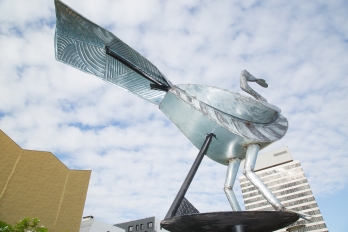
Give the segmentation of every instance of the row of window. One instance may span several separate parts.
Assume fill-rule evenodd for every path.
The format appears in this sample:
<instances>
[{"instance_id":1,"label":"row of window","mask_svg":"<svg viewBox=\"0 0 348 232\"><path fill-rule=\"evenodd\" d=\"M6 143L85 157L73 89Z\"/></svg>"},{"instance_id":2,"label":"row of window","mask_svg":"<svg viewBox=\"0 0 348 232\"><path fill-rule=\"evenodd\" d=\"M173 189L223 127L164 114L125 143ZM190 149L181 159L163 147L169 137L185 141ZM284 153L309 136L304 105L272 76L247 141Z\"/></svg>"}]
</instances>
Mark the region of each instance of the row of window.
<instances>
[{"instance_id":1,"label":"row of window","mask_svg":"<svg viewBox=\"0 0 348 232\"><path fill-rule=\"evenodd\" d=\"M298 167L301 167L300 163L296 163L286 166L281 167L271 170L261 173L258 174L258 176L262 177L271 175L277 173L281 173L285 171L286 170L294 169Z\"/></svg>"},{"instance_id":2,"label":"row of window","mask_svg":"<svg viewBox=\"0 0 348 232\"><path fill-rule=\"evenodd\" d=\"M298 187L296 188L290 189L276 193L273 194L277 197L278 196L280 196L285 195L290 193L297 192L303 190L310 189L309 185L305 185L305 186ZM254 192L252 193L243 195L244 199L247 198L259 195L262 195L258 192Z\"/></svg>"},{"instance_id":3,"label":"row of window","mask_svg":"<svg viewBox=\"0 0 348 232\"><path fill-rule=\"evenodd\" d=\"M282 178L289 177L302 173L304 174L302 169L300 168L292 170L291 170L277 174L278 175L268 176L270 177L259 178L264 182L266 182L274 180L278 180Z\"/></svg>"},{"instance_id":4,"label":"row of window","mask_svg":"<svg viewBox=\"0 0 348 232\"><path fill-rule=\"evenodd\" d=\"M257 208L265 205L269 205L269 203L267 202L261 202L263 203L254 204L250 206L245 206L245 209L248 210L255 208Z\"/></svg>"},{"instance_id":5,"label":"row of window","mask_svg":"<svg viewBox=\"0 0 348 232\"><path fill-rule=\"evenodd\" d=\"M321 214L320 210L318 209L316 209L314 210L302 212L304 213L312 216L313 215ZM265 207L257 210L268 211L274 211L274 208L272 207ZM296 211L296 209L291 209L294 210Z\"/></svg>"},{"instance_id":6,"label":"row of window","mask_svg":"<svg viewBox=\"0 0 348 232\"><path fill-rule=\"evenodd\" d=\"M312 195L313 197L313 194L311 190L304 192L288 196L282 197L279 198L279 199L281 202L290 200L303 197L305 196Z\"/></svg>"},{"instance_id":7,"label":"row of window","mask_svg":"<svg viewBox=\"0 0 348 232\"><path fill-rule=\"evenodd\" d=\"M144 225L142 224L138 225L135 226L135 231L138 231L139 229L142 230L144 229ZM147 224L147 228L151 228L153 227L153 223L152 222L148 222ZM128 232L132 232L133 230L133 226L129 226L128 228Z\"/></svg>"},{"instance_id":8,"label":"row of window","mask_svg":"<svg viewBox=\"0 0 348 232\"><path fill-rule=\"evenodd\" d=\"M310 189L309 185L305 185L305 186L298 187L291 189L290 189L273 194L276 196L276 197L292 193L304 190Z\"/></svg>"},{"instance_id":9,"label":"row of window","mask_svg":"<svg viewBox=\"0 0 348 232\"><path fill-rule=\"evenodd\" d=\"M302 166L299 164L301 163L297 163L287 166L272 170L265 172L256 174L260 177L260 178L264 176L267 176L272 174L284 172L286 170L287 170L298 167ZM239 181L242 183L247 181L247 178L244 178ZM244 186L242 185L241 185L242 187Z\"/></svg>"},{"instance_id":10,"label":"row of window","mask_svg":"<svg viewBox=\"0 0 348 232\"><path fill-rule=\"evenodd\" d=\"M325 223L317 225L316 225L305 227L305 231L310 231L314 230L323 229L327 228Z\"/></svg>"},{"instance_id":11,"label":"row of window","mask_svg":"<svg viewBox=\"0 0 348 232\"><path fill-rule=\"evenodd\" d=\"M287 227L289 227L299 225L311 224L311 223L324 221L323 217L321 216L317 216L319 217L312 217L310 221L308 221L301 219L294 223L293 223Z\"/></svg>"},{"instance_id":12,"label":"row of window","mask_svg":"<svg viewBox=\"0 0 348 232\"><path fill-rule=\"evenodd\" d=\"M311 204L302 206L294 208L291 208L291 210L298 211L302 211L307 209L316 208L319 206L315 203L313 203Z\"/></svg>"},{"instance_id":13,"label":"row of window","mask_svg":"<svg viewBox=\"0 0 348 232\"><path fill-rule=\"evenodd\" d=\"M287 188L294 186L294 183L307 183L307 181L308 180L305 179L301 180L293 182L288 183L283 185L272 187L272 185L268 184L265 185L271 190L277 190ZM245 193L257 190L258 189L254 186L246 189L242 189L242 193ZM281 179L285 181L282 181L280 183L288 182L283 179ZM289 187L284 187L287 186Z\"/></svg>"},{"instance_id":14,"label":"row of window","mask_svg":"<svg viewBox=\"0 0 348 232\"><path fill-rule=\"evenodd\" d=\"M283 204L284 206L285 207L299 205L303 203L308 202L315 201L314 197L310 197L308 198L302 199L286 203ZM270 204L266 201L267 202L263 202L247 206L244 207L247 209L247 210L260 207L265 205L269 205Z\"/></svg>"},{"instance_id":15,"label":"row of window","mask_svg":"<svg viewBox=\"0 0 348 232\"><path fill-rule=\"evenodd\" d=\"M269 187L271 186L267 184L266 186L272 191L274 191L287 188L291 187L305 183L307 183L307 180L305 179L304 179L297 181L288 183L283 185L273 187ZM252 187L247 189L249 190L247 191L246 189L242 189L242 193L248 192L253 191L258 189L256 187Z\"/></svg>"},{"instance_id":16,"label":"row of window","mask_svg":"<svg viewBox=\"0 0 348 232\"><path fill-rule=\"evenodd\" d=\"M320 210L318 209L310 211L308 211L304 212L307 214L312 216L313 215L321 214Z\"/></svg>"},{"instance_id":17,"label":"row of window","mask_svg":"<svg viewBox=\"0 0 348 232\"><path fill-rule=\"evenodd\" d=\"M308 191L292 195L282 197L278 198L280 202L291 200L296 198L305 197L303 196L313 195L311 191L311 190ZM249 204L255 202L262 201L260 200L266 201L266 199L262 196L254 198L253 198L249 200L245 200L244 202L245 204Z\"/></svg>"},{"instance_id":18,"label":"row of window","mask_svg":"<svg viewBox=\"0 0 348 232\"><path fill-rule=\"evenodd\" d=\"M293 201L286 203L284 203L284 206L287 207L292 206L299 205L303 203L314 201L315 201L315 198L314 197L310 197L308 198L301 199L299 200Z\"/></svg>"},{"instance_id":19,"label":"row of window","mask_svg":"<svg viewBox=\"0 0 348 232\"><path fill-rule=\"evenodd\" d=\"M264 183L269 181L282 179L283 178L289 177L302 173L304 175L303 171L300 167L300 169L297 169L284 172L271 176L266 177L264 178L260 178ZM252 185L249 181L247 186L252 186Z\"/></svg>"},{"instance_id":20,"label":"row of window","mask_svg":"<svg viewBox=\"0 0 348 232\"><path fill-rule=\"evenodd\" d=\"M305 177L304 173L301 173L291 176L280 179L275 180L267 183L268 184L264 183L268 186L272 186L282 183L298 179L305 178ZM250 188L254 187L250 181L248 185L248 188L244 188L244 190L248 190L248 192ZM242 189L243 191L243 188Z\"/></svg>"}]
</instances>

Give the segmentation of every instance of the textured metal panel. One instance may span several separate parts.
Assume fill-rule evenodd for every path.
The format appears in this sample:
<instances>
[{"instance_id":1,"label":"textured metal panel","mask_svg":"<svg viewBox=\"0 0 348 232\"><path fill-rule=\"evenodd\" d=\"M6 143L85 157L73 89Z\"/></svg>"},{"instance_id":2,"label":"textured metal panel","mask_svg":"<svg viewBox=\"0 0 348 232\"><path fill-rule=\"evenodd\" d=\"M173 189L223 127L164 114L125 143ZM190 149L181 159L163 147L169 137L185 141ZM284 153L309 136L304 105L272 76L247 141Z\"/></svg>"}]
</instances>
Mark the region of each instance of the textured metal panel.
<instances>
[{"instance_id":1,"label":"textured metal panel","mask_svg":"<svg viewBox=\"0 0 348 232\"><path fill-rule=\"evenodd\" d=\"M105 67L106 59L105 49L89 44L77 41L76 42L76 49L78 54L82 61L93 74L99 77L104 78Z\"/></svg>"},{"instance_id":2,"label":"textured metal panel","mask_svg":"<svg viewBox=\"0 0 348 232\"><path fill-rule=\"evenodd\" d=\"M160 108L178 127L193 144L199 149L207 133L214 133L218 139L211 144L206 156L217 162L227 165L229 158L236 157L244 159L247 145L253 143L261 144L261 149L284 136L287 130L287 120L282 115L278 114L277 118L271 123L255 123L244 119L240 116L241 118L231 115L233 108L226 108L229 106L219 105L207 105L209 99L211 104L215 103L213 94L209 94L209 90L213 93L217 93L222 90L216 88L210 87L199 86L203 93L199 96L201 100L195 95L198 92L188 92L188 90L193 88L191 84L188 88L180 84L180 88L174 85L166 95L161 104ZM243 99L245 105L248 101L255 105L259 102L251 98L244 101L245 96L240 95L229 92L232 97L238 101L238 96ZM229 114L222 111L222 110L230 109ZM231 103L228 101L224 101L226 105ZM254 115L254 110L249 112ZM202 98L205 96L208 100ZM226 92L224 96L227 98ZM186 88L186 91L181 90ZM258 109L256 112L260 112ZM200 101L205 100L206 102Z\"/></svg>"},{"instance_id":3,"label":"textured metal panel","mask_svg":"<svg viewBox=\"0 0 348 232\"><path fill-rule=\"evenodd\" d=\"M192 214L196 214L200 212L184 197L181 203L174 216L180 216Z\"/></svg>"},{"instance_id":4,"label":"textured metal panel","mask_svg":"<svg viewBox=\"0 0 348 232\"><path fill-rule=\"evenodd\" d=\"M129 46L118 39L115 39L110 43L106 45L110 48L109 49L129 62L134 65L139 69L150 76L157 82L162 84L166 86L168 86L173 85L166 78L158 69L157 67L150 62Z\"/></svg>"},{"instance_id":5,"label":"textured metal panel","mask_svg":"<svg viewBox=\"0 0 348 232\"><path fill-rule=\"evenodd\" d=\"M277 118L281 110L277 107L266 102L259 101L254 99L237 93L233 93L227 90L219 89L219 88L200 85L190 84L176 86L186 93L190 97L198 100L220 111L235 117L252 122L259 123L270 123L274 122Z\"/></svg>"},{"instance_id":6,"label":"textured metal panel","mask_svg":"<svg viewBox=\"0 0 348 232\"><path fill-rule=\"evenodd\" d=\"M218 138L212 142L209 149L206 154L210 158L217 162L227 165L228 163L228 159L233 157L233 155L237 156L243 160L245 153L243 145L248 142L245 138L230 132L215 121L212 120L205 116L190 105L179 99L169 91L161 103L160 108L164 114L170 118L193 144L195 145L199 150L207 134L213 132Z\"/></svg>"},{"instance_id":7,"label":"textured metal panel","mask_svg":"<svg viewBox=\"0 0 348 232\"><path fill-rule=\"evenodd\" d=\"M156 104L159 105L163 98L164 98L165 92L150 89L150 83L154 83L149 80L139 75L139 74L107 54L106 71L105 80L115 84L133 93L144 99Z\"/></svg>"},{"instance_id":8,"label":"textured metal panel","mask_svg":"<svg viewBox=\"0 0 348 232\"><path fill-rule=\"evenodd\" d=\"M233 133L252 140L256 142L272 142L283 137L287 131L288 125L286 118L279 114L276 108L269 108L269 105L264 105L264 103L242 95L219 89L214 87L194 85L179 85L172 88L170 92L206 116L213 120ZM203 94L197 93L196 88L192 88L192 86L199 88ZM254 119L251 121L247 120L249 119ZM260 122L253 122L255 121L262 121ZM195 91L189 91L193 89Z\"/></svg>"},{"instance_id":9,"label":"textured metal panel","mask_svg":"<svg viewBox=\"0 0 348 232\"><path fill-rule=\"evenodd\" d=\"M56 59L87 73L93 74L107 81L117 85L129 91L146 100L159 105L165 94L164 91L152 90L149 85L155 83L167 86L172 85L160 71L150 62L111 33L88 20L60 1L55 0L56 10L56 18L57 16L56 26L55 45ZM120 56L121 62L113 57L106 54L105 45L114 53ZM130 68L127 64L131 64L134 69ZM122 63L122 60L128 63Z\"/></svg>"},{"instance_id":10,"label":"textured metal panel","mask_svg":"<svg viewBox=\"0 0 348 232\"><path fill-rule=\"evenodd\" d=\"M55 37L56 53L56 59L60 61L76 68L84 72L91 74L93 74L93 72L88 69L86 65L82 60L79 55L76 48L75 40L65 37L60 36L57 32Z\"/></svg>"},{"instance_id":11,"label":"textured metal panel","mask_svg":"<svg viewBox=\"0 0 348 232\"><path fill-rule=\"evenodd\" d=\"M75 40L83 41L83 42L95 45L95 46L104 47L106 43L110 42L116 37L111 33L95 24L79 14L75 11L65 4L58 0L55 0L56 12L57 21L56 22L56 33L63 37L71 38Z\"/></svg>"}]
</instances>

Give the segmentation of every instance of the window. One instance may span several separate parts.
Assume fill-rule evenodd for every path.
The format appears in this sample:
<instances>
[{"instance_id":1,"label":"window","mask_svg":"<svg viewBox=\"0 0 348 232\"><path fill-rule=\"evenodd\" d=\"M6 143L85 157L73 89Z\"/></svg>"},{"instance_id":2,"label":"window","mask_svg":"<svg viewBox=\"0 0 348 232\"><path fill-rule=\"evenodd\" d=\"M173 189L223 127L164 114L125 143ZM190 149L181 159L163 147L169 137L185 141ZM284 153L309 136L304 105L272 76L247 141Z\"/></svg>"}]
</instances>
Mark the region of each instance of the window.
<instances>
[{"instance_id":1,"label":"window","mask_svg":"<svg viewBox=\"0 0 348 232\"><path fill-rule=\"evenodd\" d=\"M274 157L282 155L287 153L287 151L281 151L283 152L276 153L275 152Z\"/></svg>"},{"instance_id":2,"label":"window","mask_svg":"<svg viewBox=\"0 0 348 232\"><path fill-rule=\"evenodd\" d=\"M139 225L136 225L136 231L140 230L139 229Z\"/></svg>"},{"instance_id":3,"label":"window","mask_svg":"<svg viewBox=\"0 0 348 232\"><path fill-rule=\"evenodd\" d=\"M133 226L129 226L128 231L131 232L133 231Z\"/></svg>"},{"instance_id":4,"label":"window","mask_svg":"<svg viewBox=\"0 0 348 232\"><path fill-rule=\"evenodd\" d=\"M145 229L144 228L143 224L141 224L140 227L141 230Z\"/></svg>"},{"instance_id":5,"label":"window","mask_svg":"<svg viewBox=\"0 0 348 232\"><path fill-rule=\"evenodd\" d=\"M148 228L152 228L153 227L153 223L151 222L148 223Z\"/></svg>"}]
</instances>

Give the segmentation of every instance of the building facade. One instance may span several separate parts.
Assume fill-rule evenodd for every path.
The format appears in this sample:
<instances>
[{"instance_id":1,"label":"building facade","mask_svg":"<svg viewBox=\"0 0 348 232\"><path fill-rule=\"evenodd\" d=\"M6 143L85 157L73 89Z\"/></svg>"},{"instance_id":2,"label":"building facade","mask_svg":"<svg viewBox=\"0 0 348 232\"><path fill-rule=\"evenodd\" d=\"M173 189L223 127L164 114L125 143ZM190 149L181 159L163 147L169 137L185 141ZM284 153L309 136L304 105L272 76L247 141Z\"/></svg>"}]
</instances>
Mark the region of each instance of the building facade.
<instances>
[{"instance_id":1,"label":"building facade","mask_svg":"<svg viewBox=\"0 0 348 232\"><path fill-rule=\"evenodd\" d=\"M84 216L82 220L80 230L80 232L125 232L125 230L115 226L108 224L96 219L92 216Z\"/></svg>"},{"instance_id":2,"label":"building facade","mask_svg":"<svg viewBox=\"0 0 348 232\"><path fill-rule=\"evenodd\" d=\"M136 231L143 232L166 232L168 231L163 228L161 228L160 224L161 220L157 218L153 217L148 217L150 218L147 218L131 221L117 224L113 225L123 229L127 232L138 232Z\"/></svg>"},{"instance_id":3,"label":"building facade","mask_svg":"<svg viewBox=\"0 0 348 232\"><path fill-rule=\"evenodd\" d=\"M328 230L307 180L307 179L299 161L293 161L290 153L287 147L286 147L259 155L255 165L255 172L259 177L267 186L286 208L296 211L311 215L313 220L309 221L301 219L286 228L277 231L309 231L324 232ZM244 175L239 178L245 206L245 210L256 210L260 211L267 210L274 210L273 208L251 183L247 179Z\"/></svg>"},{"instance_id":4,"label":"building facade","mask_svg":"<svg viewBox=\"0 0 348 232\"><path fill-rule=\"evenodd\" d=\"M50 232L75 231L79 231L83 211L91 172L90 170L72 170L68 168L50 152L27 150L21 148L7 136L4 132L0 130L0 220L13 225L25 217L29 217L33 218L37 217L41 220L40 225L47 227Z\"/></svg>"}]
</instances>

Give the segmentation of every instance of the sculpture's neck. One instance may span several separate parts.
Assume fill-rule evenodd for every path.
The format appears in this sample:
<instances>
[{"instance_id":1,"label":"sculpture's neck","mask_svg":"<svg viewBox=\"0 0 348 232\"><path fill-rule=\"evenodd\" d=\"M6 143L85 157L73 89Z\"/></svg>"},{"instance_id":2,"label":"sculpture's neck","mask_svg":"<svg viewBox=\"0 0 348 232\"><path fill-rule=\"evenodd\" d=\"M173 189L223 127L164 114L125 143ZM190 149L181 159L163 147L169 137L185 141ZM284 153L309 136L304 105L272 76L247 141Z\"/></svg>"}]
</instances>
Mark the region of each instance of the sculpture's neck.
<instances>
[{"instance_id":1,"label":"sculpture's neck","mask_svg":"<svg viewBox=\"0 0 348 232\"><path fill-rule=\"evenodd\" d=\"M241 89L254 97L258 100L262 101L267 102L267 100L254 90L249 86L247 82L256 82L258 79L251 75L248 71L244 70L241 72L240 81L240 85Z\"/></svg>"}]
</instances>

